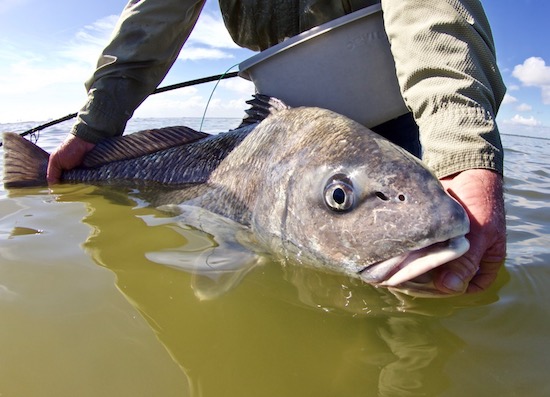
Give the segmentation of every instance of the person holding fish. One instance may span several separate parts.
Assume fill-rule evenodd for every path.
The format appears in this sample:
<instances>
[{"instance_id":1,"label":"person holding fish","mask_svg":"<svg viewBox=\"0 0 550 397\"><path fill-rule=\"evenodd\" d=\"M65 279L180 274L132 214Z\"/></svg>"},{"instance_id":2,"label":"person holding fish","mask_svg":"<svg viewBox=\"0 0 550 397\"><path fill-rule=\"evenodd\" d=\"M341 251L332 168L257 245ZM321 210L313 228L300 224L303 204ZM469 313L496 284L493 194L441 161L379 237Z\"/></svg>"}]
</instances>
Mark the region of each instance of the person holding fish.
<instances>
[{"instance_id":1,"label":"person holding fish","mask_svg":"<svg viewBox=\"0 0 550 397\"><path fill-rule=\"evenodd\" d=\"M496 62L494 45L489 24L479 0L382 0L384 24L390 42L402 95L414 118L413 128L418 128L422 145L422 159L440 180L447 192L461 203L470 218L469 251L461 257L436 269L434 284L442 293L472 292L487 289L495 279L506 255L506 236L503 191L503 150L495 118L505 90ZM86 83L88 101L81 110L69 136L51 155L48 166L48 183L59 183L63 171L80 165L85 155L102 139L122 134L127 121L139 105L160 83L172 65L193 28L206 0L130 0L123 12L111 41L100 56L96 71ZM219 0L225 23L234 41L241 46L260 51L313 27L380 1L366 0L297 0L273 2L273 7L267 6L265 1L249 0Z\"/></svg>"}]
</instances>

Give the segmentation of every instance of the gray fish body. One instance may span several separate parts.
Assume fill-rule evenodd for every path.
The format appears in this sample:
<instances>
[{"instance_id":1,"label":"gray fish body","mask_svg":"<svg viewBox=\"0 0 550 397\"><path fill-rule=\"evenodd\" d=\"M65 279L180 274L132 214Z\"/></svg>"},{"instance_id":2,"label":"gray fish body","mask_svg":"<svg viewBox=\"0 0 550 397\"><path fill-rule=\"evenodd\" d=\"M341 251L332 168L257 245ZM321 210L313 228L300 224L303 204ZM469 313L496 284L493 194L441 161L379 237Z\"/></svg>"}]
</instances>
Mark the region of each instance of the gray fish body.
<instances>
[{"instance_id":1,"label":"gray fish body","mask_svg":"<svg viewBox=\"0 0 550 397\"><path fill-rule=\"evenodd\" d=\"M437 179L419 160L356 122L330 111L317 108L288 108L279 106L263 121L221 135L202 138L186 144L137 157L104 164L93 169L77 169L64 174L64 180L115 183L145 180L178 188L148 191L149 200L155 204L178 204L190 215L194 207L221 216L247 230L261 251L268 252L281 259L347 274L373 284L427 290L434 287L414 279L434 268L463 254L469 247L464 235L469 231L469 221L463 208L445 192Z\"/></svg>"},{"instance_id":2,"label":"gray fish body","mask_svg":"<svg viewBox=\"0 0 550 397\"><path fill-rule=\"evenodd\" d=\"M175 146L137 157L110 162L91 168L77 168L63 173L62 178L63 182L118 183L125 181L136 184L156 183L166 185L176 185L190 183L202 183L206 182L211 172L216 168L229 152L235 148L248 134L256 125L251 125L217 135L209 135L196 141Z\"/></svg>"},{"instance_id":3,"label":"gray fish body","mask_svg":"<svg viewBox=\"0 0 550 397\"><path fill-rule=\"evenodd\" d=\"M214 170L207 182L210 188L207 192L187 202L233 219L250 227L260 244L284 258L292 258L305 264L346 273L374 284L385 283L396 269L391 264L377 269L373 265L439 243L464 236L469 231L469 221L463 208L444 191L439 181L413 156L357 123L327 110L315 108L297 108L278 112L264 121ZM332 207L335 194L339 201L345 200L343 206Z\"/></svg>"}]
</instances>

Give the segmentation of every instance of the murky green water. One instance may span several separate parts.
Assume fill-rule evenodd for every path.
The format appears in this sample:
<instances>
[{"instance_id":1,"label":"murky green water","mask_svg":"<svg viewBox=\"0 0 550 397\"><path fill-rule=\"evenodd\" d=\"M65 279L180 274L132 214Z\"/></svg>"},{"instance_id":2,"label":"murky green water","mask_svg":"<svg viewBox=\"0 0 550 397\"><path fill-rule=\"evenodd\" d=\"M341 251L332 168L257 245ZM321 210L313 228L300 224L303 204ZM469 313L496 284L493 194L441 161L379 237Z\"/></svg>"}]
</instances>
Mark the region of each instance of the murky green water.
<instances>
[{"instance_id":1,"label":"murky green water","mask_svg":"<svg viewBox=\"0 0 550 397\"><path fill-rule=\"evenodd\" d=\"M205 286L200 278L146 259L149 253L176 248L193 253L208 243L199 234L181 228L166 215L113 190L83 185L60 186L51 192L44 188L0 192L0 396L467 396L550 396L547 369L550 365L550 189L549 140L505 136L509 256L496 284L485 293L445 299L413 299L395 295L384 289L376 289L348 278L271 262L253 270L236 287L215 299L201 300ZM48 150L56 145L55 134L43 135L40 144Z\"/></svg>"}]
</instances>

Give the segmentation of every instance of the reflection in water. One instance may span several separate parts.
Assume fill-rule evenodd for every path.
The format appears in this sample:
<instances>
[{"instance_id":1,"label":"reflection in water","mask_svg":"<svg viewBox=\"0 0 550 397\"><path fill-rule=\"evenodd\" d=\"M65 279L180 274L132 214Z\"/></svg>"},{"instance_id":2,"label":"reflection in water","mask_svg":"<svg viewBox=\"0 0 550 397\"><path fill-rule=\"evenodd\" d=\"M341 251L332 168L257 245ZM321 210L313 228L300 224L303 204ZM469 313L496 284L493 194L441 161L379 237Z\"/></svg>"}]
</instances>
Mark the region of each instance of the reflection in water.
<instances>
[{"instance_id":1,"label":"reflection in water","mask_svg":"<svg viewBox=\"0 0 550 397\"><path fill-rule=\"evenodd\" d=\"M347 278L270 262L252 269L237 286L210 300L199 300L195 293L206 289L189 273L157 264L146 258L151 253L172 251L191 253L213 243L196 231L186 230L167 216L116 191L81 185L56 188L53 194L39 190L0 191L0 395L36 396L158 395L163 396L376 396L507 396L548 397L550 393L547 371L550 361L547 346L550 333L550 229L548 140L541 141L503 136L506 149L506 199L508 226L508 259L496 285L486 293L447 299L411 299L385 289L376 289ZM84 241L88 256L79 246ZM221 284L212 283L210 292Z\"/></svg>"},{"instance_id":2,"label":"reflection in water","mask_svg":"<svg viewBox=\"0 0 550 397\"><path fill-rule=\"evenodd\" d=\"M80 245L90 236L91 228L81 222L86 213L87 194L93 192L94 188L71 186L63 188L60 196L36 189L27 189L10 192L10 198L0 201L0 319L0 396L24 396L61 397L78 395L82 397L140 395L179 396L176 390L186 385L184 378L157 340L151 328L128 303L114 287L114 274L100 267L85 254ZM36 229L39 233L20 233ZM58 202L57 197L61 197L65 202Z\"/></svg>"},{"instance_id":3,"label":"reflection in water","mask_svg":"<svg viewBox=\"0 0 550 397\"><path fill-rule=\"evenodd\" d=\"M393 362L387 364L380 373L379 396L415 396L436 395L445 389L448 383L443 370L447 358L461 345L461 341L455 336L448 332L436 321L432 322L431 327L417 319L392 317L388 319L386 327L380 329L380 337L385 342L396 358ZM434 377L440 378L440 384L429 380Z\"/></svg>"},{"instance_id":4,"label":"reflection in water","mask_svg":"<svg viewBox=\"0 0 550 397\"><path fill-rule=\"evenodd\" d=\"M163 345L188 379L189 396L296 395L349 395L412 396L436 395L450 383L443 369L446 362L464 343L442 325L439 318L462 306L485 304L495 301L499 285L484 294L440 300L414 299L364 284L357 280L290 265L267 263L254 269L234 289L226 290L215 299L203 300L196 296L197 275L154 263L148 259L150 253L175 249L197 251L196 243L208 247L200 233L184 230L163 213L143 205L129 204L127 195L106 189L99 189L85 198L89 212L84 221L95 230L84 245L95 261L115 273L117 287L150 325ZM60 200L75 200L61 195Z\"/></svg>"}]
</instances>

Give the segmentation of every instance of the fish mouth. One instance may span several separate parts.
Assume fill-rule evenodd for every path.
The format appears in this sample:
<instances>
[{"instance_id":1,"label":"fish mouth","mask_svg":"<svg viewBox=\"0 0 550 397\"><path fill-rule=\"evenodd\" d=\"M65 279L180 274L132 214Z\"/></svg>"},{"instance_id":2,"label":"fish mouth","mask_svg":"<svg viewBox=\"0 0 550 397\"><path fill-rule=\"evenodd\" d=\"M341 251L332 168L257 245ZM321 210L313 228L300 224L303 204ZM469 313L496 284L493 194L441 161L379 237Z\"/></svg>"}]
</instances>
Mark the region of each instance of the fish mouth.
<instances>
[{"instance_id":1,"label":"fish mouth","mask_svg":"<svg viewBox=\"0 0 550 397\"><path fill-rule=\"evenodd\" d=\"M464 234L442 242L438 242L425 247L402 254L366 267L359 272L360 278L369 283L387 287L395 287L409 281L414 280L417 287L428 282L418 277L427 273L431 270L451 261L461 256L468 251L470 245Z\"/></svg>"}]
</instances>

